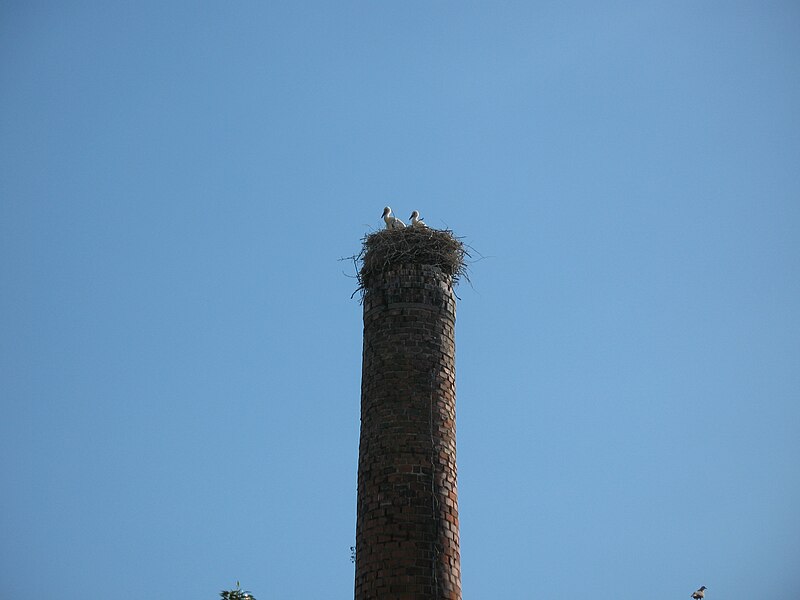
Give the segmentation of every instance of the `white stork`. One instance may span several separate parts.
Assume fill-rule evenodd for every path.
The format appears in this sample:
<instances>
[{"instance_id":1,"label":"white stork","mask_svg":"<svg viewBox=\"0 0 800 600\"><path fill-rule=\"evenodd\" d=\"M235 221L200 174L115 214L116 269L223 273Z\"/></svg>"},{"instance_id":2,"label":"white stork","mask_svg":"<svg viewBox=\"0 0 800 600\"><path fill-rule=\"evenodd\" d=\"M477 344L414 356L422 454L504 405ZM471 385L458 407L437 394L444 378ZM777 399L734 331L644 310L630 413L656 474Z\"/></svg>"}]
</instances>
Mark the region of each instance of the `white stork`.
<instances>
[{"instance_id":1,"label":"white stork","mask_svg":"<svg viewBox=\"0 0 800 600\"><path fill-rule=\"evenodd\" d=\"M419 213L416 209L411 213L410 220L411 222L409 226L416 228L425 228L428 226L424 223L423 218L419 218Z\"/></svg>"},{"instance_id":2,"label":"white stork","mask_svg":"<svg viewBox=\"0 0 800 600\"><path fill-rule=\"evenodd\" d=\"M392 211L391 207L386 206L383 210L382 218L386 224L386 228L389 229L405 228L405 224L399 219L392 215Z\"/></svg>"}]
</instances>

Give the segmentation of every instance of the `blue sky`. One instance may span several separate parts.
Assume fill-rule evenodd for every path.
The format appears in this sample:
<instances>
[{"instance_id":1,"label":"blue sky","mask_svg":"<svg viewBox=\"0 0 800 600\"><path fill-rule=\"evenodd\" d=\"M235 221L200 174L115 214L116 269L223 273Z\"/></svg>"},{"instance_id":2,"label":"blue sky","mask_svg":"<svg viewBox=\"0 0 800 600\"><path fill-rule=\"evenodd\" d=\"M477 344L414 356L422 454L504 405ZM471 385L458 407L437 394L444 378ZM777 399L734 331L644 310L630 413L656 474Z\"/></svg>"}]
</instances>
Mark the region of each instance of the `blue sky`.
<instances>
[{"instance_id":1,"label":"blue sky","mask_svg":"<svg viewBox=\"0 0 800 600\"><path fill-rule=\"evenodd\" d=\"M545 598L564 588L571 597L603 600L634 594L657 600L681 599L706 584L709 600L795 600L800 592L800 94L800 8L795 2L8 2L0 4L0 475L0 584L4 596L76 599L88 596L213 598L239 580L260 599L352 598L362 316L347 261L388 203L402 218L418 208L431 226L451 228L486 257L472 266L472 285L461 285L457 331L458 449L463 581L466 598Z\"/></svg>"}]
</instances>

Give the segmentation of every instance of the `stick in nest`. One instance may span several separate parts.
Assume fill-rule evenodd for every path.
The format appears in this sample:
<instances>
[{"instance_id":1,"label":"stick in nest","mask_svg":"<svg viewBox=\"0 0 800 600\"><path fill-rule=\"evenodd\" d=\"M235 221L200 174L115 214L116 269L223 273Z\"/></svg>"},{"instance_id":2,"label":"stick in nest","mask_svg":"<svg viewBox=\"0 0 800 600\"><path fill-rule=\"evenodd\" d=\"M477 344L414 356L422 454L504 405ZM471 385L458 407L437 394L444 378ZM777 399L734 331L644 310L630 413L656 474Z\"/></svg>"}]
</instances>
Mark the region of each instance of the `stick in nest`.
<instances>
[{"instance_id":1,"label":"stick in nest","mask_svg":"<svg viewBox=\"0 0 800 600\"><path fill-rule=\"evenodd\" d=\"M438 230L430 228L408 228L401 229L386 229L369 234L362 239L362 248L358 254L351 257L355 265L359 285L353 295L360 292L362 296L374 277L379 276L395 265L404 264L428 265L440 268L445 274L452 275L454 285L463 277L468 281L467 260L471 257L464 243L449 230Z\"/></svg>"}]
</instances>

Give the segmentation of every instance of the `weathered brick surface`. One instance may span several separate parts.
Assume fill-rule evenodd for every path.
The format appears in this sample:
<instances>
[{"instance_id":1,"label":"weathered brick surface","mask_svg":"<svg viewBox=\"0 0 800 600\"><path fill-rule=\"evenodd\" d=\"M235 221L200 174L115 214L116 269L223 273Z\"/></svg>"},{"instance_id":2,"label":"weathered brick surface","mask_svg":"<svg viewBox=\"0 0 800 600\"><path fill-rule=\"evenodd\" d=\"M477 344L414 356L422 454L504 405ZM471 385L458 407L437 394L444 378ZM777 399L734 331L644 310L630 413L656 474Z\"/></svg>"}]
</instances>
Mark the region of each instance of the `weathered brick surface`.
<instances>
[{"instance_id":1,"label":"weathered brick surface","mask_svg":"<svg viewBox=\"0 0 800 600\"><path fill-rule=\"evenodd\" d=\"M451 277L434 267L404 263L371 281L364 298L364 333L357 511L355 600L381 599L461 599L461 588L456 473L455 408L455 301Z\"/></svg>"}]
</instances>

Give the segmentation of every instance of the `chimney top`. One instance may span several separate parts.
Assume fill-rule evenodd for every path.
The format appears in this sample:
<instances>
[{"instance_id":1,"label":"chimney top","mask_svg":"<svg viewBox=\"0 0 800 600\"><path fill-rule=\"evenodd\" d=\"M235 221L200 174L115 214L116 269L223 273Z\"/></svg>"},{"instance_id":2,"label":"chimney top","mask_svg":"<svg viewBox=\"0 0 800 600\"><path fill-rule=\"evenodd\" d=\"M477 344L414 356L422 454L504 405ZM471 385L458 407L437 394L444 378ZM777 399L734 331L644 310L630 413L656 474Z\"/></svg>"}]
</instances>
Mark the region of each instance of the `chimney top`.
<instances>
[{"instance_id":1,"label":"chimney top","mask_svg":"<svg viewBox=\"0 0 800 600\"><path fill-rule=\"evenodd\" d=\"M408 264L432 266L453 277L453 284L457 283L460 277L466 276L466 260L469 256L464 244L448 230L438 230L430 228L414 228L408 227L401 229L384 229L365 236L361 251L354 259L362 264L358 272L359 290L363 292L367 288L371 286L373 280L397 265Z\"/></svg>"}]
</instances>

